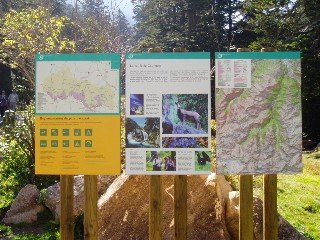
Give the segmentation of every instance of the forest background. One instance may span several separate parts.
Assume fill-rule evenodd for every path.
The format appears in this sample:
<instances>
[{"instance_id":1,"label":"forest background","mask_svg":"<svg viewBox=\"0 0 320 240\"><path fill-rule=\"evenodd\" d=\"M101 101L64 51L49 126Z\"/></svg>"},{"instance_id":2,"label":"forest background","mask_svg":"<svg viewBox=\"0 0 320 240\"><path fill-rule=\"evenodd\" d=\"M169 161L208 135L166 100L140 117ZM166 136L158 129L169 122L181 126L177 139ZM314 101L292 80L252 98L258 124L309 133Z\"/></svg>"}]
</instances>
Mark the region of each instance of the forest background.
<instances>
[{"instance_id":1,"label":"forest background","mask_svg":"<svg viewBox=\"0 0 320 240\"><path fill-rule=\"evenodd\" d=\"M41 189L57 181L56 177L34 176L34 134L33 109L35 74L35 53L58 53L64 50L70 50L81 53L87 48L94 48L99 52L115 52L122 53L122 64L124 60L124 54L128 52L144 52L151 47L160 47L166 52L171 52L176 47L184 47L192 52L199 51L211 52L212 62L212 86L214 86L214 52L234 51L238 48L248 47L255 51L259 51L264 47L272 47L278 51L301 51L302 77L302 114L304 143L314 147L320 142L319 118L320 114L320 10L320 2L311 0L132 0L134 25L130 24L120 6L121 1L112 1L113 5L106 6L104 0L0 0L0 90L5 90L8 95L15 87L20 99L19 109L24 120L0 136L0 150L1 154L0 171L0 217L11 203L21 187L28 183L34 183ZM125 80L123 64L121 78L122 94L125 94ZM212 106L214 106L214 88L212 88ZM214 107L211 114L214 118Z\"/></svg>"},{"instance_id":2,"label":"forest background","mask_svg":"<svg viewBox=\"0 0 320 240\"><path fill-rule=\"evenodd\" d=\"M318 68L320 64L320 23L319 2L310 0L193 0L132 0L135 25L132 26L120 8L121 1L113 1L113 6L106 6L103 0L75 0L71 1L61 0L2 0L0 4L0 64L1 88L10 93L13 87L17 88L20 99L28 103L34 98L35 53L57 53L63 49L70 48L77 52L83 52L84 48L93 47L100 52L117 52L124 53L132 51L146 51L150 47L161 47L164 51L171 52L174 47L184 47L191 51L204 51L211 52L211 57L214 58L214 53L220 51L234 51L238 48L249 47L254 51L259 51L264 47L272 47L278 51L300 51L302 59L302 92L303 130L305 138L318 142L320 138L320 130L318 123L320 112L320 73ZM214 82L214 62L212 58L212 81ZM125 90L123 83L122 90L123 95ZM124 74L122 74L122 84L124 81Z\"/></svg>"}]
</instances>

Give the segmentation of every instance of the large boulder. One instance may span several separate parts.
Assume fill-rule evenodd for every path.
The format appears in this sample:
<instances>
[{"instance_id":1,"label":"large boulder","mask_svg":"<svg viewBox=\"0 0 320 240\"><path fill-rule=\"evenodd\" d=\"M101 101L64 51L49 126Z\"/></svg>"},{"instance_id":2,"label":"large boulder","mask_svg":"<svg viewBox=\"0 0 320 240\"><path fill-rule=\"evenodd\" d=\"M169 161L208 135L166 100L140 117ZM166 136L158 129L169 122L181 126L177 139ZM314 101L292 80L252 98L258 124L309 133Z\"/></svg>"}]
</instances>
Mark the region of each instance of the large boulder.
<instances>
[{"instance_id":1,"label":"large boulder","mask_svg":"<svg viewBox=\"0 0 320 240\"><path fill-rule=\"evenodd\" d=\"M60 182L48 187L48 198L46 199L45 204L51 211L55 218L55 221L58 222L60 221ZM83 215L84 207L84 177L83 175L79 175L74 177L74 214L76 217L81 215L82 213ZM114 176L99 175L98 178L98 192L99 196L104 192L105 192L109 185L113 182L116 177Z\"/></svg>"},{"instance_id":2,"label":"large boulder","mask_svg":"<svg viewBox=\"0 0 320 240\"><path fill-rule=\"evenodd\" d=\"M35 185L28 184L23 188L20 191L2 221L6 224L32 223L33 222L37 220L37 215L44 210L44 206L40 204L38 204L39 195L39 191Z\"/></svg>"},{"instance_id":3,"label":"large boulder","mask_svg":"<svg viewBox=\"0 0 320 240\"><path fill-rule=\"evenodd\" d=\"M226 213L226 217L227 227L232 238L233 239L239 239L238 234L239 236L239 198L240 196L239 191L233 191L229 193L229 201L227 202ZM288 222L278 213L278 239L281 240L293 239L296 240L306 240L306 238L302 235ZM254 232L254 239L257 240L263 239L263 202L261 199L254 197L253 208Z\"/></svg>"},{"instance_id":4,"label":"large boulder","mask_svg":"<svg viewBox=\"0 0 320 240\"><path fill-rule=\"evenodd\" d=\"M149 176L127 176L123 174L110 186L105 194L100 197L98 204L98 215L99 239L149 239L148 229L149 223ZM188 176L188 194L187 198L188 210L187 222L188 234L188 239L208 239L209 235L211 239L228 240L230 237L226 227L225 214L225 206L224 199L218 197L218 191L220 196L226 196L220 191L228 191L231 189L227 182L221 178L217 181L215 174L208 176ZM162 226L163 239L174 239L174 209L173 205L174 197L174 180L173 176L162 176L163 213Z\"/></svg>"},{"instance_id":5,"label":"large boulder","mask_svg":"<svg viewBox=\"0 0 320 240\"><path fill-rule=\"evenodd\" d=\"M212 174L208 176L188 176L188 191L187 195L188 213L187 219L188 239L217 239L221 240L228 239L238 239L239 231L239 191L232 191L230 184L226 181L224 176ZM122 173L110 186L104 195L101 196L98 202L98 213L99 239L137 239L141 240L149 238L149 176L129 176ZM174 205L173 207L174 193L173 176L162 176L163 213L162 224L162 229L163 239L174 239ZM263 205L262 200L258 198L254 198L254 239L257 240L263 239ZM278 214L279 228L279 239L287 239L304 240L305 238L298 232L282 217Z\"/></svg>"}]
</instances>

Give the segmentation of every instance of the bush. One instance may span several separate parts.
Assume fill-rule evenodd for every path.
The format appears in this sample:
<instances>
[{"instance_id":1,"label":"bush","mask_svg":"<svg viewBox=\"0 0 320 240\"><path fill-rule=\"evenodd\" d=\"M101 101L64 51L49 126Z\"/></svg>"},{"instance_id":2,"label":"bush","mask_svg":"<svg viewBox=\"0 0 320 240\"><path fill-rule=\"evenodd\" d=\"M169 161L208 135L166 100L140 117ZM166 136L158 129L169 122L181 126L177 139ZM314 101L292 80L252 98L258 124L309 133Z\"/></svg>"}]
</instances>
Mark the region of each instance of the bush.
<instances>
[{"instance_id":1,"label":"bush","mask_svg":"<svg viewBox=\"0 0 320 240\"><path fill-rule=\"evenodd\" d=\"M0 150L2 153L2 160L0 164L0 190L1 194L0 201L0 209L9 206L13 201L13 199L17 194L21 188L28 184L34 184L40 189L48 187L57 181L58 177L39 175L35 175L35 143L34 139L35 133L34 110L34 104L32 101L31 104L26 107L25 111L17 112L15 124L5 126L1 129Z\"/></svg>"}]
</instances>

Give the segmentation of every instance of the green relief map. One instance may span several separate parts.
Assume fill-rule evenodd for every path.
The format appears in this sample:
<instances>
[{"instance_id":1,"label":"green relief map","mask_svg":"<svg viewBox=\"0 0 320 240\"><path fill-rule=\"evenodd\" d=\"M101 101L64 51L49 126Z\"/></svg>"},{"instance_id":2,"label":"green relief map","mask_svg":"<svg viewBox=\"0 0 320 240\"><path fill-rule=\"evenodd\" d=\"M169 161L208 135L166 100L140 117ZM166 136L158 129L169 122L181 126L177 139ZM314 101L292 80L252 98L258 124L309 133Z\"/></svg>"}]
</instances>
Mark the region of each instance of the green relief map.
<instances>
[{"instance_id":1,"label":"green relief map","mask_svg":"<svg viewBox=\"0 0 320 240\"><path fill-rule=\"evenodd\" d=\"M111 61L44 61L37 62L36 106L37 113L117 113L119 110L119 69L111 69Z\"/></svg>"},{"instance_id":2,"label":"green relief map","mask_svg":"<svg viewBox=\"0 0 320 240\"><path fill-rule=\"evenodd\" d=\"M250 174L297 173L302 171L301 149L302 133L301 106L301 78L300 59L280 59L216 60L216 118L217 124L216 128L217 134L217 168L219 174ZM250 87L235 87L237 84ZM242 68L249 70L246 74Z\"/></svg>"}]
</instances>

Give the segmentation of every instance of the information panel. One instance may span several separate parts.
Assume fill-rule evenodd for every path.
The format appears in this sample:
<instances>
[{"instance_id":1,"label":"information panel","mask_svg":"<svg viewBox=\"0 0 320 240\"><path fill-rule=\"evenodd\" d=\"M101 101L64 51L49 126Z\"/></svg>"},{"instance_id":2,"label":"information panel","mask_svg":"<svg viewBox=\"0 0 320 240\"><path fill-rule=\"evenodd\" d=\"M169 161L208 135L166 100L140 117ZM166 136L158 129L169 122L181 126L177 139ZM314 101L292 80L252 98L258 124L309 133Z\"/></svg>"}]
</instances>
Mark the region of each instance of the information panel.
<instances>
[{"instance_id":1,"label":"information panel","mask_svg":"<svg viewBox=\"0 0 320 240\"><path fill-rule=\"evenodd\" d=\"M120 174L120 83L119 79L120 61L120 54L88 53L84 54L36 54L36 136L35 140L36 152L36 174L79 174L94 175L103 174L107 175Z\"/></svg>"},{"instance_id":2,"label":"information panel","mask_svg":"<svg viewBox=\"0 0 320 240\"><path fill-rule=\"evenodd\" d=\"M210 53L127 53L126 58L126 174L162 175L195 174L209 174L211 170L211 128L210 124L211 114L210 62Z\"/></svg>"},{"instance_id":3,"label":"information panel","mask_svg":"<svg viewBox=\"0 0 320 240\"><path fill-rule=\"evenodd\" d=\"M266 174L289 173L302 173L302 157L301 153L302 143L301 93L301 76L300 53L296 52L217 52L215 66L215 78L216 94L215 98L216 110L216 126L217 168L218 174Z\"/></svg>"}]
</instances>

